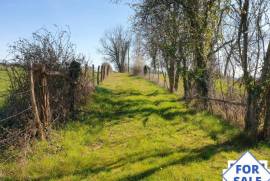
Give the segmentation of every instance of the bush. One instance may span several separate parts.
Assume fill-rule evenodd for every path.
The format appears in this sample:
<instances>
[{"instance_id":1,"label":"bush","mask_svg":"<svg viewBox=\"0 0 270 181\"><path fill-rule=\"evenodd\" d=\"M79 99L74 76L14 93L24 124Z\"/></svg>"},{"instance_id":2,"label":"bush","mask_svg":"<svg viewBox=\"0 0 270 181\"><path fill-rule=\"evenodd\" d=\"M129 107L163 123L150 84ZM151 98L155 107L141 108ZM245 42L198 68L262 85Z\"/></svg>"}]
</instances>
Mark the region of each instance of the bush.
<instances>
[{"instance_id":1,"label":"bush","mask_svg":"<svg viewBox=\"0 0 270 181\"><path fill-rule=\"evenodd\" d=\"M89 74L81 69L81 65L85 62L85 57L76 54L74 46L70 41L70 35L68 31L58 30L53 33L45 29L42 29L33 34L32 39L22 39L14 43L11 47L11 53L13 57L10 66L6 69L10 80L10 86L4 109L0 114L0 118L4 118L15 115L15 116L8 120L0 123L0 140L6 140L8 145L14 145L8 138L12 136L12 140L16 144L24 141L17 141L21 138L28 140L41 136L39 130L44 130L46 137L54 125L61 125L74 116L75 106L79 107L93 89L93 85L91 85L91 78ZM30 88L30 69L34 78L34 88L36 103L41 124L42 129L36 123L31 109L32 103L30 97L31 93ZM17 114L24 110L29 110L23 114ZM17 135L18 139L13 135Z\"/></svg>"}]
</instances>

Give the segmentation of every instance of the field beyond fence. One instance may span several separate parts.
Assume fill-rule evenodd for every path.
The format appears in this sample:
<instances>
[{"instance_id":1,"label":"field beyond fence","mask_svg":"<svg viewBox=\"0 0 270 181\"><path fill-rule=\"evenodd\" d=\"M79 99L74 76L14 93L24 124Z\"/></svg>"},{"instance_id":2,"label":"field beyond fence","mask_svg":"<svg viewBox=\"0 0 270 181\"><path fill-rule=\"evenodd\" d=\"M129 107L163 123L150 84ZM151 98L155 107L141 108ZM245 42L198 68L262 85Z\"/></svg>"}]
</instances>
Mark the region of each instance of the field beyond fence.
<instances>
[{"instance_id":1,"label":"field beyond fence","mask_svg":"<svg viewBox=\"0 0 270 181\"><path fill-rule=\"evenodd\" d=\"M225 120L229 121L232 124L242 129L244 128L244 119L246 110L245 97L245 91L243 87L235 80L229 79L228 81L227 79L220 77L213 79L213 85L210 92L210 97L192 96L192 92L190 97L186 98L188 103L189 102L192 106L192 102L196 100L207 100L208 104L208 111L215 115L221 116ZM166 72L158 73L153 70L148 72L144 76L144 78L157 84L165 89L169 89L169 80L168 76ZM185 97L184 96L183 81L180 77L179 81L178 89L174 92L181 98Z\"/></svg>"}]
</instances>

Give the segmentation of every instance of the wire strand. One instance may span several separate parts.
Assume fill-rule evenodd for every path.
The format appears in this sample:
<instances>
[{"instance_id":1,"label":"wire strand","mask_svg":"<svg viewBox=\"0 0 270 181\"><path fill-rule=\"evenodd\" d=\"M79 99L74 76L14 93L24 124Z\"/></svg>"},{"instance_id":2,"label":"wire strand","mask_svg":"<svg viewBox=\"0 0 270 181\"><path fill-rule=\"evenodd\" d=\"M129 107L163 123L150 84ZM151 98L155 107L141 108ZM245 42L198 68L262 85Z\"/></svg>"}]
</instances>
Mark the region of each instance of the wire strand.
<instances>
[{"instance_id":1,"label":"wire strand","mask_svg":"<svg viewBox=\"0 0 270 181\"><path fill-rule=\"evenodd\" d=\"M0 123L10 119L18 116L32 109L31 105L30 107L14 115L8 117L1 120L0 119Z\"/></svg>"}]
</instances>

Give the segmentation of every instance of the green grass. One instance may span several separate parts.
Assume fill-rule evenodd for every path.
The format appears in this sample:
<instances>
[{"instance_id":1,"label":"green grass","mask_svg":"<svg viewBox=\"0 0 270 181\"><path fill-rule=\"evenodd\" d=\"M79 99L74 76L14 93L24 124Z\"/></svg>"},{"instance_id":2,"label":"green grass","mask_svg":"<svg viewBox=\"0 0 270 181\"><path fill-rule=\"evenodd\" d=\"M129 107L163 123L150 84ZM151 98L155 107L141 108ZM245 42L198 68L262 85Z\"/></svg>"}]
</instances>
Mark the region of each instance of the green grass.
<instances>
[{"instance_id":1,"label":"green grass","mask_svg":"<svg viewBox=\"0 0 270 181\"><path fill-rule=\"evenodd\" d=\"M217 94L225 94L229 92L229 87L228 83L231 85L233 84L232 80L228 82L224 77L224 79L218 78L213 80L214 84L214 89ZM232 93L238 97L242 97L245 91L245 87L238 82L235 82L233 88ZM184 96L183 79L180 77L178 85L178 89L175 93L179 96L182 97ZM166 76L166 80L167 86L164 86L164 79L163 74L160 74L159 77L159 85L162 87L169 87L169 80L168 76ZM153 75L151 73L151 81L158 83L158 76L157 74ZM149 80L149 75L145 76L144 76L146 80Z\"/></svg>"},{"instance_id":2,"label":"green grass","mask_svg":"<svg viewBox=\"0 0 270 181\"><path fill-rule=\"evenodd\" d=\"M222 169L227 168L227 161L239 158L242 153L249 149L259 159L270 159L270 147L262 143L254 145L248 144L248 140L241 136L238 129L234 128L218 118L210 115L205 112L198 112L186 108L177 95L171 94L150 82L137 77L131 77L125 74L112 74L96 91L91 97L88 104L84 107L85 113L80 116L80 120L69 123L64 129L54 130L48 142L38 142L33 145L32 151L25 160L11 162L0 168L0 179L7 180L92 180L163 180L203 180L212 181L221 180Z\"/></svg>"},{"instance_id":3,"label":"green grass","mask_svg":"<svg viewBox=\"0 0 270 181\"><path fill-rule=\"evenodd\" d=\"M0 107L4 106L3 105L3 103L5 99L6 98L2 95L6 94L6 92L8 89L10 84L8 75L6 71L5 70L1 70L1 66L0 69Z\"/></svg>"},{"instance_id":4,"label":"green grass","mask_svg":"<svg viewBox=\"0 0 270 181\"><path fill-rule=\"evenodd\" d=\"M222 93L226 93L230 90L229 89L228 83L226 80L222 79L218 79L214 80L215 89L217 93L222 94ZM242 93L243 95L245 91L245 87L238 82L235 82L234 85L233 89L233 93L241 97ZM229 84L233 85L232 79L230 82L229 80Z\"/></svg>"}]
</instances>

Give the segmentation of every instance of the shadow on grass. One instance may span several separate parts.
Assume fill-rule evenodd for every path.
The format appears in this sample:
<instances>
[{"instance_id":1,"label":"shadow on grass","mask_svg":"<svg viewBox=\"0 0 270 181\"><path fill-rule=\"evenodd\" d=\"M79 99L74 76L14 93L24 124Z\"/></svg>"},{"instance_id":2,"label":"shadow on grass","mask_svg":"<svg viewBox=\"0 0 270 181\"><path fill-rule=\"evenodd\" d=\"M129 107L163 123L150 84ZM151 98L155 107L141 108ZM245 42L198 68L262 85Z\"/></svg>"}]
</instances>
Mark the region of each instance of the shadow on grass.
<instances>
[{"instance_id":1,"label":"shadow on grass","mask_svg":"<svg viewBox=\"0 0 270 181\"><path fill-rule=\"evenodd\" d=\"M100 87L98 87L95 94L91 98L90 105L88 105L87 110L81 111L81 123L90 124L89 132L95 127L99 127L98 131L104 127L104 123L116 124L120 124L124 121L129 121L125 118L132 118L136 116L139 116L143 118L142 123L145 126L149 116L153 114L158 115L166 121L174 120L179 117L183 118L196 115L197 111L186 109L178 109L177 105L178 100L172 98L168 99L164 98L152 101L149 97L159 96L161 94L165 94L157 91L145 95L138 91L131 90L129 91L118 91ZM122 168L129 164L134 164L145 161L148 159L152 159L165 158L177 153L187 155L177 159L171 160L158 164L140 172L120 178L119 180L139 180L148 177L162 169L175 165L186 165L193 162L202 162L210 159L217 154L223 151L228 152L233 151L240 152L247 149L253 148L256 144L250 144L249 140L242 135L238 135L223 143L209 145L194 149L182 147L166 150L153 150L149 152L143 152L126 155L121 157L116 160L97 167L90 165L67 175L60 175L38 178L38 180L44 180L62 178L66 176L77 176L82 179L103 172L109 172L115 169ZM210 135L213 134L212 130L206 130L202 127L200 127L201 122L197 120L198 127L206 132ZM171 103L168 107L158 107L162 102ZM226 129L230 129L230 126L226 126L220 131L222 132ZM124 99L130 97L135 99ZM220 134L217 131L215 134Z\"/></svg>"},{"instance_id":2,"label":"shadow on grass","mask_svg":"<svg viewBox=\"0 0 270 181\"><path fill-rule=\"evenodd\" d=\"M84 112L81 121L91 124L90 120L97 120L92 123L93 126L98 126L103 127L105 122L109 122L113 124L120 124L122 119L127 117L131 118L140 115L143 119L142 121L144 126L145 126L149 116L155 114L167 121L173 120L177 117L181 117L184 118L188 116L193 116L198 113L194 110L185 109L181 110L173 106L177 105L179 100L171 98L169 100L163 99L154 101L150 101L149 96L158 96L160 95L158 91L145 95L137 91L114 91L106 88L98 87L95 95L92 96L93 105L98 105L89 110ZM166 157L176 153L188 153L187 156L158 165L144 171L127 176L118 180L137 180L142 179L151 175L163 168L179 164L184 165L195 161L198 162L208 160L221 151L235 151L239 152L257 145L252 144L242 135L238 135L228 141L220 144L208 145L204 147L197 149L178 148L173 150L144 154L146 153L138 153L133 155L129 155L128 158L121 158L116 161L100 167L90 167L77 171L72 175L78 175L85 178L90 175L102 172L107 172L117 168L124 167L125 165L143 161L152 158ZM159 107L159 105L163 102L171 103L171 106L163 108ZM211 130L205 130L210 136L214 134L213 139L218 132L213 133ZM232 127L225 125L221 132L223 132ZM134 100L122 99L130 96L135 98ZM200 125L200 121L196 122L199 128L203 129Z\"/></svg>"},{"instance_id":3,"label":"shadow on grass","mask_svg":"<svg viewBox=\"0 0 270 181\"><path fill-rule=\"evenodd\" d=\"M190 150L188 155L176 160L169 161L163 164L161 164L151 168L138 173L136 173L133 175L129 175L118 180L120 181L135 180L139 180L148 177L157 172L160 171L160 168L164 169L171 166L178 165L186 165L193 162L199 162L206 161L210 159L217 154L224 151L229 152L233 151L240 152L256 147L258 145L255 143L251 143L249 139L242 134L239 134L230 140L223 143L219 144L208 145L204 147L198 149L194 149Z\"/></svg>"},{"instance_id":4,"label":"shadow on grass","mask_svg":"<svg viewBox=\"0 0 270 181\"><path fill-rule=\"evenodd\" d=\"M181 157L182 158L167 161L164 163L158 164L148 169L136 173L132 175L125 176L117 180L120 181L134 181L143 179L148 177L154 174L160 170L160 168L164 169L171 166L178 165L186 165L191 163L196 161L196 163L206 161L210 159L217 154L224 151L229 152L233 151L240 152L253 148L257 146L257 144L252 144L244 135L240 134L223 143L208 145L200 148L192 149L181 147L169 150L161 150L148 153L137 153L129 155L125 157L120 158L117 160L99 167L92 167L81 169L69 175L60 175L53 177L54 179L72 175L73 176L78 176L82 179L85 179L92 175L98 174L102 172L109 172L115 169L121 168L128 164L135 164L139 162L142 162L148 159L153 159L151 158L158 159L165 158L177 153L182 153L186 155ZM52 177L44 177L38 179L41 180L52 179Z\"/></svg>"},{"instance_id":5,"label":"shadow on grass","mask_svg":"<svg viewBox=\"0 0 270 181\"><path fill-rule=\"evenodd\" d=\"M144 95L141 92L132 90L128 91L115 91L101 87L98 87L95 94L91 98L91 103L86 110L81 111L80 121L93 126L94 127L103 127L105 122L109 122L113 124L120 124L124 118L132 118L140 116L144 119L146 119L153 114L157 115L167 121L173 120L177 117L182 117L184 120L186 116L196 115L194 114L198 113L194 110L182 109L178 109L178 102L177 98L169 98L168 100L164 98L152 101L149 97L159 96L161 94L157 91L152 92L154 93ZM165 103L169 103L170 105L166 107L160 107L159 105L164 102ZM134 99L124 99L130 97ZM168 96L171 95L167 93Z\"/></svg>"},{"instance_id":6,"label":"shadow on grass","mask_svg":"<svg viewBox=\"0 0 270 181\"><path fill-rule=\"evenodd\" d=\"M167 93L169 98L167 100L166 96L158 97L158 99L151 100L148 96L154 97L160 95L157 90L152 93L148 94L142 94L140 91L132 90L119 91L101 87L98 87L95 94L91 98L91 105L87 106L88 111L82 111L80 117L80 121L86 124L90 124L93 128L99 128L94 131L99 131L103 128L105 123L110 123L109 126L119 124L123 121L127 121L131 118L137 117L141 117L143 126L146 126L148 119L151 115L156 115L167 121L179 120L184 121L191 121L192 124L203 130L214 140L216 140L218 134L222 134L229 130L233 127L225 122L221 121L221 128L217 130L207 128L203 123L205 121L196 118L197 111L183 107L184 108L179 108L179 103L177 97L169 97L171 94ZM164 107L159 107L162 103L166 103L168 105ZM210 116L206 112L204 116ZM195 118L195 120L191 120L190 117Z\"/></svg>"}]
</instances>

